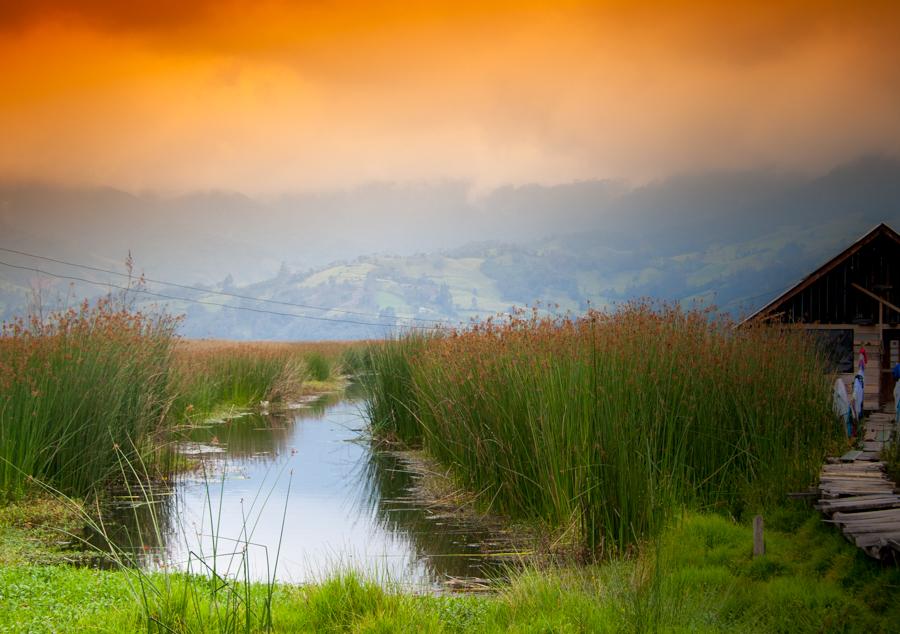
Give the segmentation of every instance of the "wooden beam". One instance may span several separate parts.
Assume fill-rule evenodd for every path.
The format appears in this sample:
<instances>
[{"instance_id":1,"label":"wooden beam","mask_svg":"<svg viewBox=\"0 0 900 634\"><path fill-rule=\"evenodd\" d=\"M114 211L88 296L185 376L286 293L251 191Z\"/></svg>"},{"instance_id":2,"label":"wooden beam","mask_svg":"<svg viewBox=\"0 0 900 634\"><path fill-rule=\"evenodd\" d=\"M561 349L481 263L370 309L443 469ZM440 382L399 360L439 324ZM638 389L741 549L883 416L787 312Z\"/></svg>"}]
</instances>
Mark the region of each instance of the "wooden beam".
<instances>
[{"instance_id":1,"label":"wooden beam","mask_svg":"<svg viewBox=\"0 0 900 634\"><path fill-rule=\"evenodd\" d=\"M900 313L900 308L883 298L860 285L854 282L850 284L854 288L865 294L873 299L890 308L894 311Z\"/></svg>"}]
</instances>

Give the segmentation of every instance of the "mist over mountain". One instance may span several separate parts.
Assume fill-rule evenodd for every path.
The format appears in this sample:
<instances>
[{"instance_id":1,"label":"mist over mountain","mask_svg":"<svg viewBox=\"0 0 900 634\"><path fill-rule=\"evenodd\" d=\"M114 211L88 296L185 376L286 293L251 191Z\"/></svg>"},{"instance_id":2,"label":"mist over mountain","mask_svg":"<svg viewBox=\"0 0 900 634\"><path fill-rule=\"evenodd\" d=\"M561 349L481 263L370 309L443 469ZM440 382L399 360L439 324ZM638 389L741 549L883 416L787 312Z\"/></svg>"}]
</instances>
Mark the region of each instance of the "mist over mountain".
<instances>
[{"instance_id":1,"label":"mist over mountain","mask_svg":"<svg viewBox=\"0 0 900 634\"><path fill-rule=\"evenodd\" d=\"M252 199L236 193L211 192L172 197L104 189L69 189L43 185L8 184L0 188L0 246L121 271L128 250L150 278L204 286L206 294L152 284L146 288L168 295L310 315L335 321L302 319L171 301L170 310L186 313L185 335L261 339L348 338L378 336L392 323L418 323L398 316L459 322L539 301L558 304L560 311L610 306L631 298L649 296L678 301L712 303L735 314L754 309L881 221L900 225L900 160L869 156L814 177L768 170L687 174L637 187L614 181L587 181L555 186L527 185L474 194L465 182L408 185L380 184L349 190L286 195L268 199ZM106 291L103 287L0 266L0 313L4 318L24 311L31 288L40 287L48 302ZM123 282L108 275L4 253L0 261L101 282ZM212 293L222 291L338 310L322 311L258 304Z\"/></svg>"}]
</instances>

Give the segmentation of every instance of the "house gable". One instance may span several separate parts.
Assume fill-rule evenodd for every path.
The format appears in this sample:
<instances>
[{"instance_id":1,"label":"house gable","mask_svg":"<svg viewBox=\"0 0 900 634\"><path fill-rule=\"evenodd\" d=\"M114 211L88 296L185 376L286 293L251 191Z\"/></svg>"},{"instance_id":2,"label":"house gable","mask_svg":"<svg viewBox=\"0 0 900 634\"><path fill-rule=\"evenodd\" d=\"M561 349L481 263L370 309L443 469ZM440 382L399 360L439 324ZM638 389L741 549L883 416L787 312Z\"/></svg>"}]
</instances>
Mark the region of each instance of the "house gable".
<instances>
[{"instance_id":1,"label":"house gable","mask_svg":"<svg viewBox=\"0 0 900 634\"><path fill-rule=\"evenodd\" d=\"M886 224L880 224L842 252L758 311L747 320L770 320L796 323L845 324L900 324L900 236Z\"/></svg>"}]
</instances>

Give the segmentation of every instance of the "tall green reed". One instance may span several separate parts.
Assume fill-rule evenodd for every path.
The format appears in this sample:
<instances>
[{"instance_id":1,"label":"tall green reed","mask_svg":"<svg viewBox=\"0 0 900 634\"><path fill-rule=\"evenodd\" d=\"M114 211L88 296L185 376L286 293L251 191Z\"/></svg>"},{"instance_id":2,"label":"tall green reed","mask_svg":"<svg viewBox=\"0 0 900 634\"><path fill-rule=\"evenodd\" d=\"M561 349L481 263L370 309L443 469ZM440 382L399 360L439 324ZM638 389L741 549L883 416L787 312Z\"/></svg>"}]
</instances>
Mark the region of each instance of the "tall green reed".
<instances>
[{"instance_id":1,"label":"tall green reed","mask_svg":"<svg viewBox=\"0 0 900 634\"><path fill-rule=\"evenodd\" d=\"M207 415L222 407L248 408L259 405L260 401L284 402L301 395L310 381L339 383L344 357L355 359L355 349L359 344L347 342L235 342L207 340L179 341L174 354L171 388L175 398L173 409L177 414L194 418L198 415Z\"/></svg>"},{"instance_id":2,"label":"tall green reed","mask_svg":"<svg viewBox=\"0 0 900 634\"><path fill-rule=\"evenodd\" d=\"M420 444L454 471L459 480L473 491L483 491L496 510L517 518L538 519L555 526L580 526L583 543L594 552L617 552L657 533L679 507L717 508L736 515L774 503L789 489L810 484L825 453L838 436L830 414L828 378L816 350L802 333L790 329L732 328L732 324L710 319L706 313L633 303L612 315L593 312L576 319L541 318L535 313L424 339L412 336L373 349L369 412L375 434L394 435L411 444Z\"/></svg>"},{"instance_id":3,"label":"tall green reed","mask_svg":"<svg viewBox=\"0 0 900 634\"><path fill-rule=\"evenodd\" d=\"M244 408L258 405L263 400L276 402L285 400L298 395L308 374L302 357L291 353L276 353L260 350L251 346L232 345L220 349L198 352L191 351L189 346L184 350L179 350L172 374L172 383L170 387L175 399L173 408L179 415L189 411L196 414L207 414L224 405Z\"/></svg>"},{"instance_id":4,"label":"tall green reed","mask_svg":"<svg viewBox=\"0 0 900 634\"><path fill-rule=\"evenodd\" d=\"M150 439L163 428L169 405L169 366L177 320L166 316L150 316L118 305L106 298L93 306L83 303L80 308L52 314L48 319L31 318L4 323L0 340L0 494L18 496L32 479L42 480L69 493L82 495L116 472L116 450L120 447L134 447L137 452L154 452Z\"/></svg>"},{"instance_id":5,"label":"tall green reed","mask_svg":"<svg viewBox=\"0 0 900 634\"><path fill-rule=\"evenodd\" d=\"M92 305L86 302L78 308L4 323L0 332L0 496L20 497L31 478L46 482L71 494L85 495L115 473L115 447L136 447L163 467L172 454L164 450L165 436L173 426L210 414L222 407L249 408L263 401L283 402L300 395L310 375L320 381L336 379L341 356L353 347L348 342L294 343L246 343L182 340L175 335L179 320L161 313L145 313L134 309L126 293L116 298L105 298Z\"/></svg>"},{"instance_id":6,"label":"tall green reed","mask_svg":"<svg viewBox=\"0 0 900 634\"><path fill-rule=\"evenodd\" d=\"M324 355L320 353L314 352L306 355L304 359L307 373L311 379L318 381L326 381L332 378L335 371L335 368L330 360Z\"/></svg>"},{"instance_id":7,"label":"tall green reed","mask_svg":"<svg viewBox=\"0 0 900 634\"><path fill-rule=\"evenodd\" d=\"M410 444L421 443L423 430L418 421L420 409L416 400L418 393L413 383L413 365L418 354L428 344L429 336L419 333L370 345L365 355L366 370L360 377L367 394L366 411L373 430L377 435L394 439Z\"/></svg>"},{"instance_id":8,"label":"tall green reed","mask_svg":"<svg viewBox=\"0 0 900 634\"><path fill-rule=\"evenodd\" d=\"M370 346L363 343L351 346L344 350L340 357L339 364L342 373L352 377L360 377L371 368L371 362L369 358Z\"/></svg>"}]
</instances>

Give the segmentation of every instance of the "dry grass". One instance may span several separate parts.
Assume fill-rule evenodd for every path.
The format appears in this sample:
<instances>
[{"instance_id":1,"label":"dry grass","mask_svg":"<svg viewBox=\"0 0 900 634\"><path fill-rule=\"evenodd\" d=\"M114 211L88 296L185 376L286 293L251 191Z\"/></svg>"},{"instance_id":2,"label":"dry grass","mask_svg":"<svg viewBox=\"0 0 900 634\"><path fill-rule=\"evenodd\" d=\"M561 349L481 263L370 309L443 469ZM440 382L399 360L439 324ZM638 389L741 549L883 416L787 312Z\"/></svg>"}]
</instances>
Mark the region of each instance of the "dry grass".
<instances>
[{"instance_id":1,"label":"dry grass","mask_svg":"<svg viewBox=\"0 0 900 634\"><path fill-rule=\"evenodd\" d=\"M214 339L180 339L176 347L176 353L182 355L220 354L226 352L250 352L261 355L295 355L304 356L310 354L320 354L330 359L337 361L350 347L362 345L366 342L352 341L313 341L291 342L267 341L241 341Z\"/></svg>"}]
</instances>

